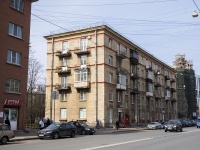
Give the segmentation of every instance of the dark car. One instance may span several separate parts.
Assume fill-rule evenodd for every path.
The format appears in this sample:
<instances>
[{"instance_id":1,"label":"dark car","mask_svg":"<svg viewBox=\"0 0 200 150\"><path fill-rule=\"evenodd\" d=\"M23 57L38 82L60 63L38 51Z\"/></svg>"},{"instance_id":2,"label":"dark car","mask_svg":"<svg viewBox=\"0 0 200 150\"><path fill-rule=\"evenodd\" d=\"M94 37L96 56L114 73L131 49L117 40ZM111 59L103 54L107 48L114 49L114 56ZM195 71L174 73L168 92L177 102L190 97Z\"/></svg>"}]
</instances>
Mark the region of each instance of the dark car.
<instances>
[{"instance_id":1,"label":"dark car","mask_svg":"<svg viewBox=\"0 0 200 150\"><path fill-rule=\"evenodd\" d=\"M71 123L65 123L59 124L55 123L48 126L48 127L39 131L38 132L38 138L42 139L48 137L46 138L58 139L58 138L66 136L75 137L75 136L77 132L77 128Z\"/></svg>"},{"instance_id":2,"label":"dark car","mask_svg":"<svg viewBox=\"0 0 200 150\"><path fill-rule=\"evenodd\" d=\"M180 121L178 120L169 120L165 128L165 132L170 131L177 131L175 132L180 131L182 132L183 130L182 129L182 125Z\"/></svg>"},{"instance_id":3,"label":"dark car","mask_svg":"<svg viewBox=\"0 0 200 150\"><path fill-rule=\"evenodd\" d=\"M95 129L91 127L85 123L78 121L73 121L69 122L72 123L76 126L77 130L77 133L80 134L84 135L87 134L93 135L95 133Z\"/></svg>"},{"instance_id":4,"label":"dark car","mask_svg":"<svg viewBox=\"0 0 200 150\"><path fill-rule=\"evenodd\" d=\"M166 129L165 128L168 122L166 121L161 123L162 129Z\"/></svg>"}]
</instances>

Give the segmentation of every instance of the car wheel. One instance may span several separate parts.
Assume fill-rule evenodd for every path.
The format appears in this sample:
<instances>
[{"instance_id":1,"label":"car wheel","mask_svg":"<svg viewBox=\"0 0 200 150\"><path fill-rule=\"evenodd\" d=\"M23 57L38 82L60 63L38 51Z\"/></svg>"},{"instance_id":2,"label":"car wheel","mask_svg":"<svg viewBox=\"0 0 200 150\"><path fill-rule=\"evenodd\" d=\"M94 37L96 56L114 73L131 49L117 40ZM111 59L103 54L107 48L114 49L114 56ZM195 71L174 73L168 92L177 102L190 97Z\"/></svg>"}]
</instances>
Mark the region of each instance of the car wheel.
<instances>
[{"instance_id":1,"label":"car wheel","mask_svg":"<svg viewBox=\"0 0 200 150\"><path fill-rule=\"evenodd\" d=\"M83 129L81 132L82 135L85 135L86 133L85 129L84 131Z\"/></svg>"},{"instance_id":2,"label":"car wheel","mask_svg":"<svg viewBox=\"0 0 200 150\"><path fill-rule=\"evenodd\" d=\"M93 135L93 132L91 132L90 135Z\"/></svg>"},{"instance_id":3,"label":"car wheel","mask_svg":"<svg viewBox=\"0 0 200 150\"><path fill-rule=\"evenodd\" d=\"M164 131L167 132L167 130Z\"/></svg>"},{"instance_id":4,"label":"car wheel","mask_svg":"<svg viewBox=\"0 0 200 150\"><path fill-rule=\"evenodd\" d=\"M7 137L3 137L1 140L1 144L3 145L7 144L8 140L8 138Z\"/></svg>"},{"instance_id":5,"label":"car wheel","mask_svg":"<svg viewBox=\"0 0 200 150\"><path fill-rule=\"evenodd\" d=\"M176 128L176 132L178 132L178 128Z\"/></svg>"},{"instance_id":6,"label":"car wheel","mask_svg":"<svg viewBox=\"0 0 200 150\"><path fill-rule=\"evenodd\" d=\"M197 127L198 129L198 126Z\"/></svg>"},{"instance_id":7,"label":"car wheel","mask_svg":"<svg viewBox=\"0 0 200 150\"><path fill-rule=\"evenodd\" d=\"M76 132L72 131L70 136L71 138L75 137L75 133Z\"/></svg>"},{"instance_id":8,"label":"car wheel","mask_svg":"<svg viewBox=\"0 0 200 150\"><path fill-rule=\"evenodd\" d=\"M180 131L182 132L183 130L181 127Z\"/></svg>"},{"instance_id":9,"label":"car wheel","mask_svg":"<svg viewBox=\"0 0 200 150\"><path fill-rule=\"evenodd\" d=\"M156 125L155 130L157 130L157 126Z\"/></svg>"},{"instance_id":10,"label":"car wheel","mask_svg":"<svg viewBox=\"0 0 200 150\"><path fill-rule=\"evenodd\" d=\"M53 135L54 140L55 139L58 139L59 137L59 135L56 131Z\"/></svg>"}]
</instances>

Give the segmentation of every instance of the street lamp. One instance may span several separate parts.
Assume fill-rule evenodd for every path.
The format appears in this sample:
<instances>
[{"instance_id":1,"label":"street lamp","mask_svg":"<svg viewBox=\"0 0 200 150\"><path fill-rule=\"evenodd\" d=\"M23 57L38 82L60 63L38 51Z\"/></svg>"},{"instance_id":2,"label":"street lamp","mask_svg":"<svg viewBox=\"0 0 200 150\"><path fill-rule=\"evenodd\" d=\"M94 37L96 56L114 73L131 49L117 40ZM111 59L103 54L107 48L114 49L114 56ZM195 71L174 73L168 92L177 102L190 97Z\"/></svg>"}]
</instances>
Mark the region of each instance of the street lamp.
<instances>
[{"instance_id":1,"label":"street lamp","mask_svg":"<svg viewBox=\"0 0 200 150\"><path fill-rule=\"evenodd\" d=\"M195 10L192 15L194 18L197 17L198 17L198 13L195 11L197 10ZM200 10L198 6L195 2L194 0L193 1L200 13Z\"/></svg>"},{"instance_id":2,"label":"street lamp","mask_svg":"<svg viewBox=\"0 0 200 150\"><path fill-rule=\"evenodd\" d=\"M165 116L165 111L164 110L162 111L163 115L163 123L165 121L164 114Z\"/></svg>"}]
</instances>

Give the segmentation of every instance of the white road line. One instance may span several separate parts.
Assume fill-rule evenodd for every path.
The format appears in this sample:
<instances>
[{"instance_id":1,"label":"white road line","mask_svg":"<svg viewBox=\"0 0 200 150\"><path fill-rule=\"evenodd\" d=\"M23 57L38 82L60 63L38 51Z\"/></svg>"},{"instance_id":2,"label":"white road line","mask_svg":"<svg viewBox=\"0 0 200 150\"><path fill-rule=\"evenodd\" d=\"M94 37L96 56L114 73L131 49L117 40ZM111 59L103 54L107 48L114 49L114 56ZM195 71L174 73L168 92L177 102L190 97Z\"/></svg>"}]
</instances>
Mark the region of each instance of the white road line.
<instances>
[{"instance_id":1,"label":"white road line","mask_svg":"<svg viewBox=\"0 0 200 150\"><path fill-rule=\"evenodd\" d=\"M176 135L177 134L176 132L176 134L171 134L160 136L153 137L141 139L130 141L118 143L110 144L107 145L94 147L82 149L80 150L92 150L106 148L115 146L127 144L132 143L144 141L155 139L164 137ZM178 134L184 134L188 133L197 132L198 131L199 133L200 130L192 130L194 131L181 132L179 133Z\"/></svg>"}]
</instances>

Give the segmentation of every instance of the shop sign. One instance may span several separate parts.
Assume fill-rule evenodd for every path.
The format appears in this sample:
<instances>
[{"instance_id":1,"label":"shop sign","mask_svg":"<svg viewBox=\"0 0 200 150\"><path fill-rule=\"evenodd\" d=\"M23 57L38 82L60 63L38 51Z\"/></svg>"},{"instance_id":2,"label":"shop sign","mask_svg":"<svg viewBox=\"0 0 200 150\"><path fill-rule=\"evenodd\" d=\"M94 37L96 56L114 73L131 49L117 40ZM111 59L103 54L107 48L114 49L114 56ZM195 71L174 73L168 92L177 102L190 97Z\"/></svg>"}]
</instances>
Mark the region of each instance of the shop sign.
<instances>
[{"instance_id":1,"label":"shop sign","mask_svg":"<svg viewBox=\"0 0 200 150\"><path fill-rule=\"evenodd\" d=\"M18 100L5 100L5 101L4 105L15 106L20 106L20 101Z\"/></svg>"}]
</instances>

